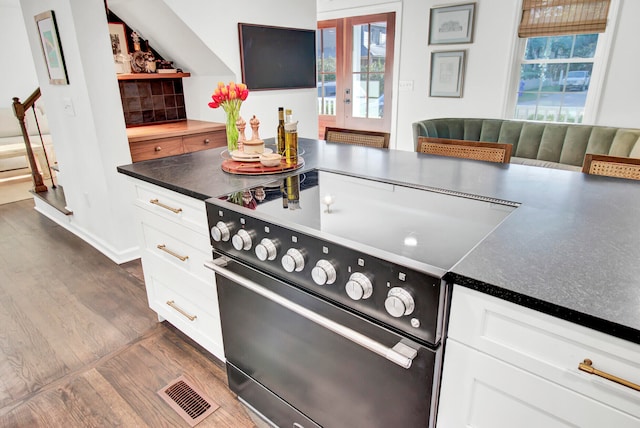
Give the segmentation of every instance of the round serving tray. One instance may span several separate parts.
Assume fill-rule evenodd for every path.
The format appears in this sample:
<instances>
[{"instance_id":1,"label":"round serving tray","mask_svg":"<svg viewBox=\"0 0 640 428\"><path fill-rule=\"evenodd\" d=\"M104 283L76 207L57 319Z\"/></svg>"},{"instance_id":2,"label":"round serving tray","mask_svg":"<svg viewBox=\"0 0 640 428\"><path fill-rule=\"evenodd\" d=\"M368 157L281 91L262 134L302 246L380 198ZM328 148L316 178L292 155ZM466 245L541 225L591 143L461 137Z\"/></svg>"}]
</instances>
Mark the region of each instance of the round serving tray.
<instances>
[{"instance_id":1,"label":"round serving tray","mask_svg":"<svg viewBox=\"0 0 640 428\"><path fill-rule=\"evenodd\" d=\"M223 160L222 165L223 171L233 174L246 175L259 175L274 174L291 171L301 168L304 164L304 159L299 156L297 165L288 165L284 159L281 162L279 166L265 166L258 162L244 162L228 159Z\"/></svg>"}]
</instances>

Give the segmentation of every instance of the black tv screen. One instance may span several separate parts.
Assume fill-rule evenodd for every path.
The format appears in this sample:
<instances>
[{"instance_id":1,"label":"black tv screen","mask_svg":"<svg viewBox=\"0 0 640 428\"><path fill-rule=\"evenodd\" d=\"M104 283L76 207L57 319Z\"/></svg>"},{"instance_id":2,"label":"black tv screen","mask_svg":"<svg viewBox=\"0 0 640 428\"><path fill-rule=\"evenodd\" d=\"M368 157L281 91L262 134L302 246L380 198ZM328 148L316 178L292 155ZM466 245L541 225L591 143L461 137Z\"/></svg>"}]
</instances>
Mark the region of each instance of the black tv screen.
<instances>
[{"instance_id":1,"label":"black tv screen","mask_svg":"<svg viewBox=\"0 0 640 428\"><path fill-rule=\"evenodd\" d=\"M240 52L241 56L242 80L250 90L284 89L299 88L316 88L316 61L315 30L298 29L239 23Z\"/></svg>"}]
</instances>

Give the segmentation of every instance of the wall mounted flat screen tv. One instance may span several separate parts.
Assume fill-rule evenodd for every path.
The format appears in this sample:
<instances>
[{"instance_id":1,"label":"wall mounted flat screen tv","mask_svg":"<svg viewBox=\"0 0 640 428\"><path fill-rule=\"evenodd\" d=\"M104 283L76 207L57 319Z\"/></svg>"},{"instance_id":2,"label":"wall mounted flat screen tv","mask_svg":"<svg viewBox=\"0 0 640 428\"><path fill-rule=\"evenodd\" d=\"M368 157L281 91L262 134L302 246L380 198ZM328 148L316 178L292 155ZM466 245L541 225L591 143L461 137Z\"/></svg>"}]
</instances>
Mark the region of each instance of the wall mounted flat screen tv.
<instances>
[{"instance_id":1,"label":"wall mounted flat screen tv","mask_svg":"<svg viewBox=\"0 0 640 428\"><path fill-rule=\"evenodd\" d=\"M242 80L250 90L290 89L295 88L316 88L316 61L315 30L298 29L239 23L240 52L241 56Z\"/></svg>"}]
</instances>

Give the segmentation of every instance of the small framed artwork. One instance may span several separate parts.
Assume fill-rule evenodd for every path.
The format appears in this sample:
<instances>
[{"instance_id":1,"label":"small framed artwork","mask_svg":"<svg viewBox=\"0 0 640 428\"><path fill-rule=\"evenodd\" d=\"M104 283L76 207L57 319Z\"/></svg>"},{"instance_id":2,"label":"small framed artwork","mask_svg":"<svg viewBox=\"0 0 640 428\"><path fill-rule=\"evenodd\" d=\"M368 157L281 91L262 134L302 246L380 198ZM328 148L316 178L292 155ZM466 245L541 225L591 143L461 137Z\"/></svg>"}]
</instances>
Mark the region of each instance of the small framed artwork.
<instances>
[{"instance_id":1,"label":"small framed artwork","mask_svg":"<svg viewBox=\"0 0 640 428\"><path fill-rule=\"evenodd\" d=\"M466 51L462 50L460 51L448 51L432 52L431 57L431 70L430 93L430 97L462 97Z\"/></svg>"},{"instance_id":2,"label":"small framed artwork","mask_svg":"<svg viewBox=\"0 0 640 428\"><path fill-rule=\"evenodd\" d=\"M50 84L61 85L69 84L62 50L60 41L54 11L46 11L35 16L35 21L38 28L42 50L48 70Z\"/></svg>"},{"instance_id":3,"label":"small framed artwork","mask_svg":"<svg viewBox=\"0 0 640 428\"><path fill-rule=\"evenodd\" d=\"M429 35L429 44L444 44L469 43L473 41L473 34L475 7L475 3L464 4L451 6L432 8L430 10Z\"/></svg>"},{"instance_id":4,"label":"small framed artwork","mask_svg":"<svg viewBox=\"0 0 640 428\"><path fill-rule=\"evenodd\" d=\"M128 44L126 36L125 27L123 23L110 23L108 24L113 55L115 56L120 54L125 55L129 54Z\"/></svg>"}]
</instances>

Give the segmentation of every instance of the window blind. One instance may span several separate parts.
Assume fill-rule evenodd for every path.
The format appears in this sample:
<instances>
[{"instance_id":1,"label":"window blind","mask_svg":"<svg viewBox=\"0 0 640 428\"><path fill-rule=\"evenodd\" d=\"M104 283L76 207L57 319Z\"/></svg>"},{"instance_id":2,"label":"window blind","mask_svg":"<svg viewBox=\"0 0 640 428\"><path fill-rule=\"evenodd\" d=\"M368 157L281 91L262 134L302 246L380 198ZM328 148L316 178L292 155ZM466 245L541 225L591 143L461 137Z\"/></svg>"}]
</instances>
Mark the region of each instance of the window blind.
<instances>
[{"instance_id":1,"label":"window blind","mask_svg":"<svg viewBox=\"0 0 640 428\"><path fill-rule=\"evenodd\" d=\"M587 33L605 32L610 0L523 0L522 9L522 17L517 35L522 38Z\"/></svg>"}]
</instances>

